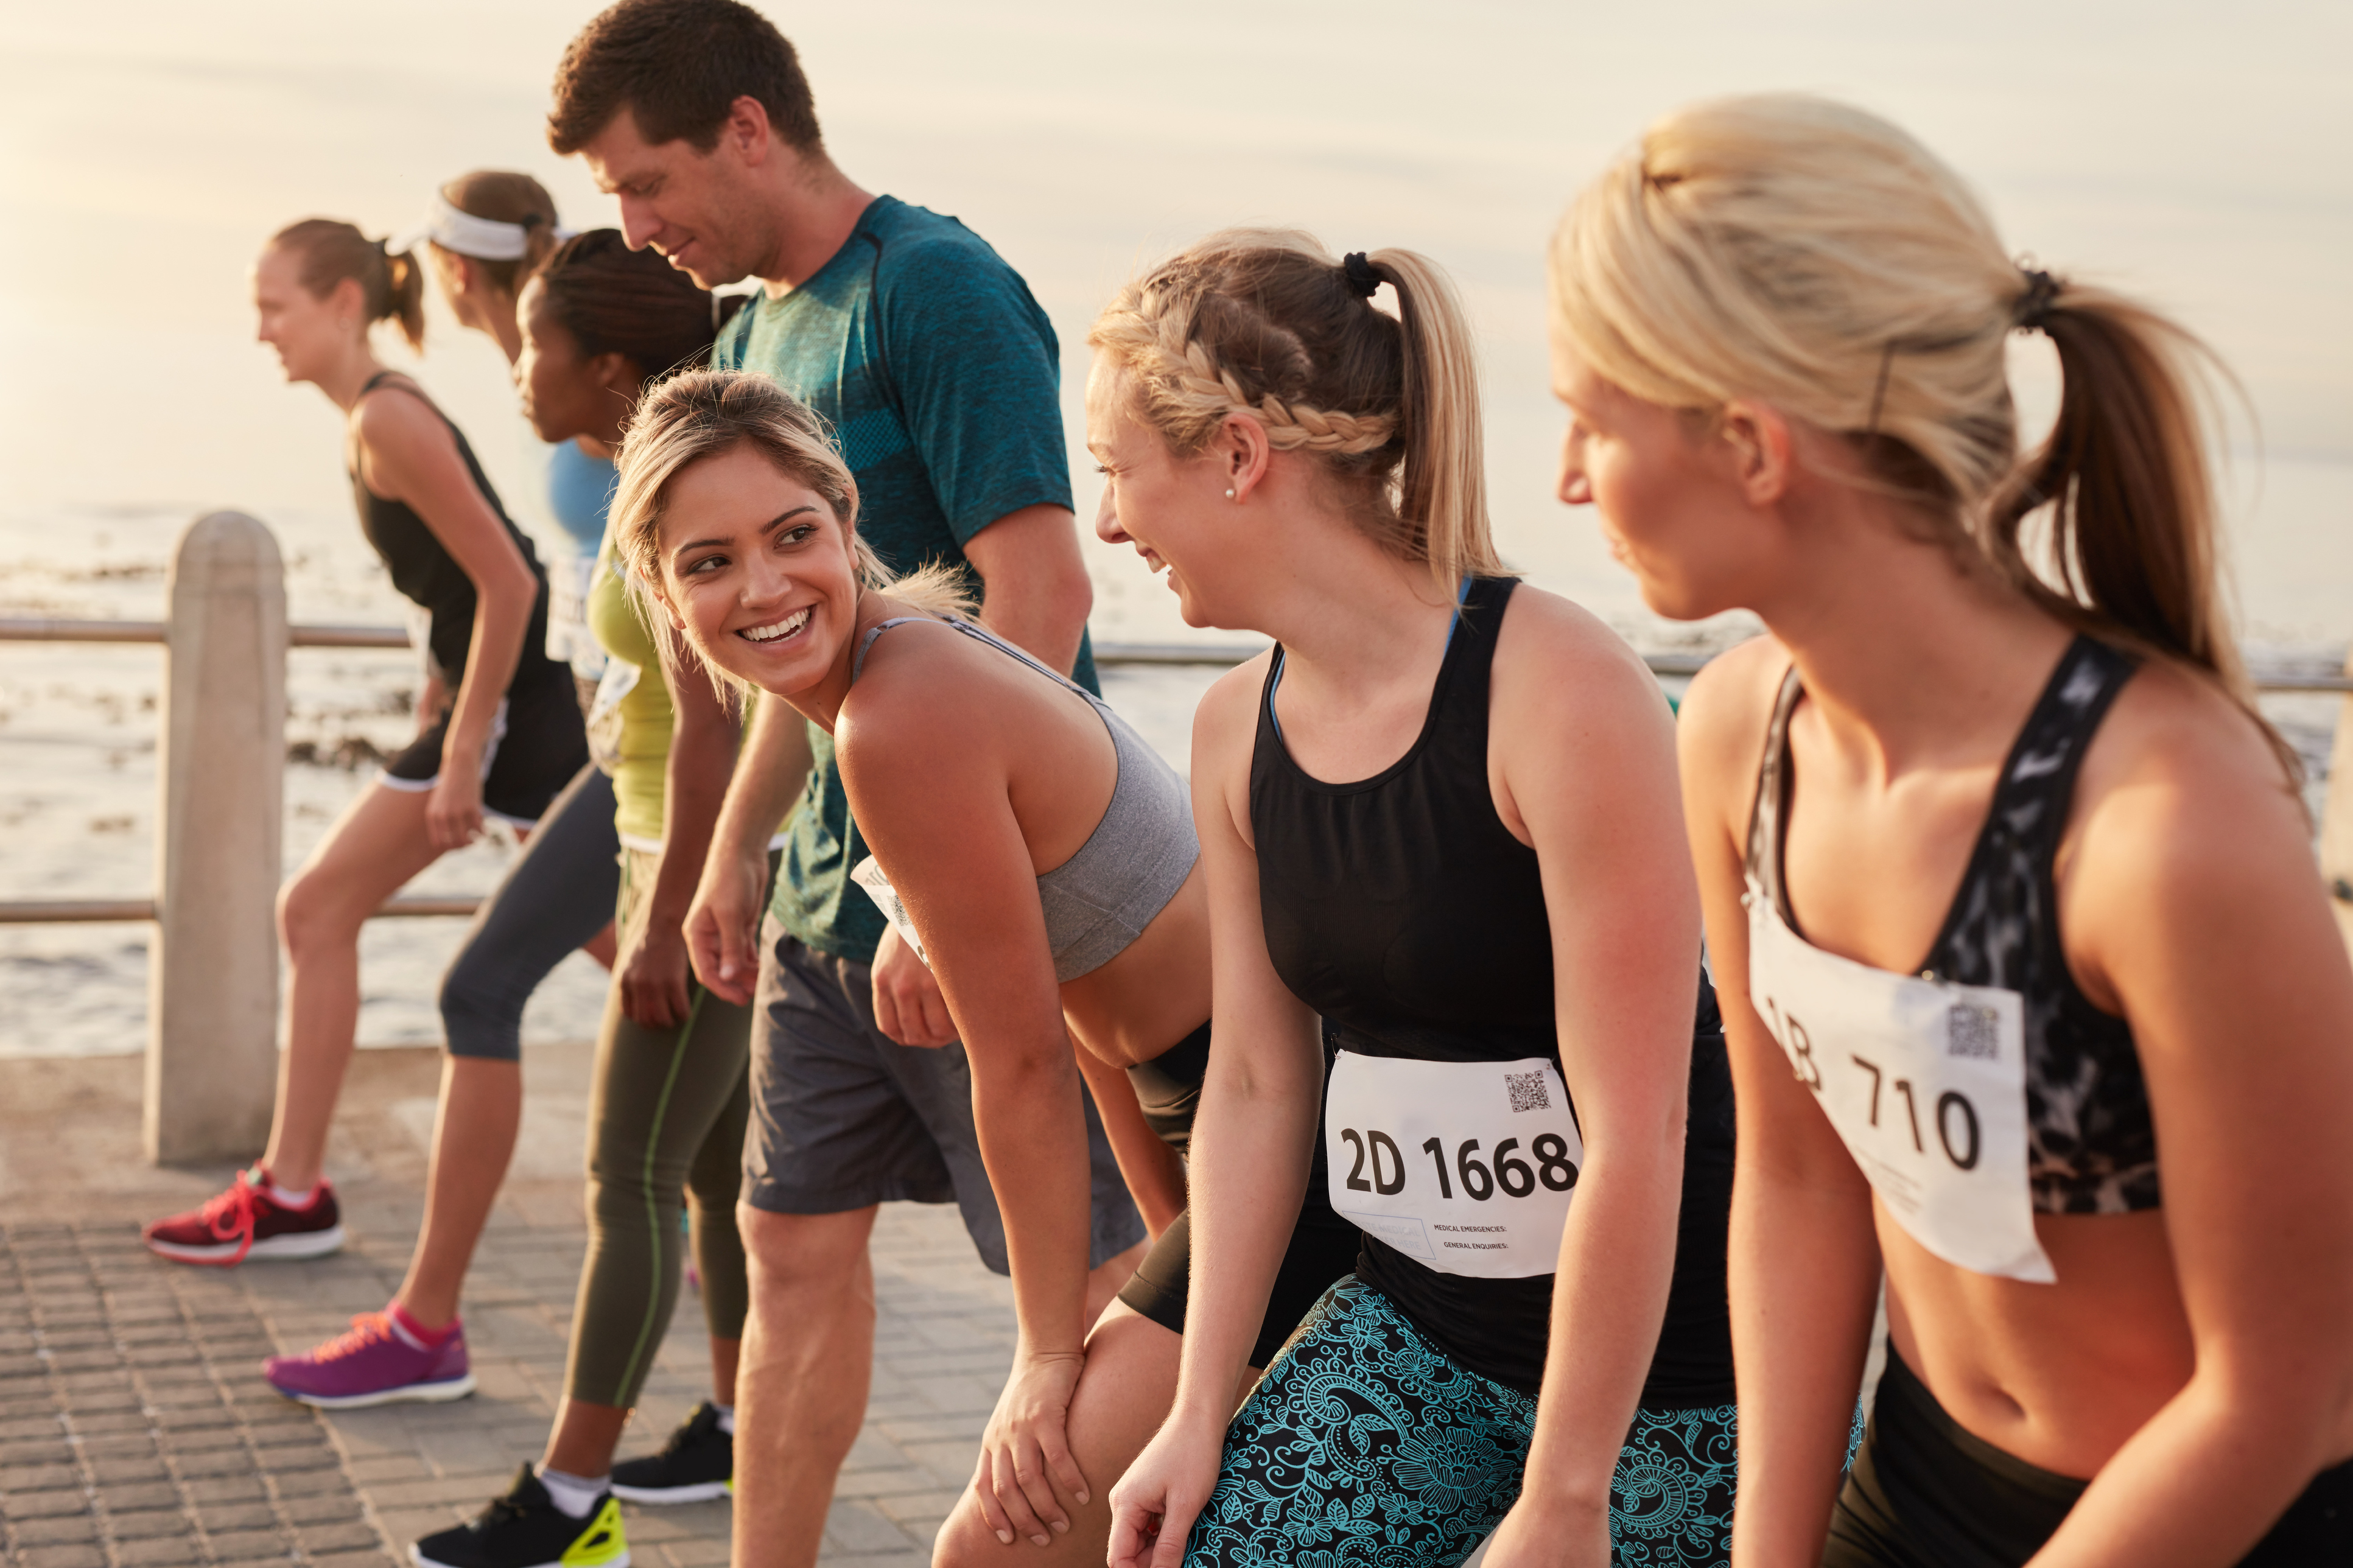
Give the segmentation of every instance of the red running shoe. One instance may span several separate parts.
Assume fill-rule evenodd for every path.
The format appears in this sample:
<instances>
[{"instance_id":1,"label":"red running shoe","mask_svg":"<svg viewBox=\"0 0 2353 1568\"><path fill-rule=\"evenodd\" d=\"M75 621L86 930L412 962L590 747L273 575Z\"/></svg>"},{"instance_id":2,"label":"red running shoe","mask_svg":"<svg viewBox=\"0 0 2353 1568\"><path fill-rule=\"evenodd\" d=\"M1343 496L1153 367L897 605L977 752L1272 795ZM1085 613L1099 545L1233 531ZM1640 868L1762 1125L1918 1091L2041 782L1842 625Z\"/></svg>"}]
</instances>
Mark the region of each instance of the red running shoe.
<instances>
[{"instance_id":1,"label":"red running shoe","mask_svg":"<svg viewBox=\"0 0 2353 1568\"><path fill-rule=\"evenodd\" d=\"M297 1259L322 1257L339 1250L345 1238L332 1185L322 1177L309 1205L298 1208L282 1205L269 1195L269 1175L258 1167L238 1173L231 1187L195 1210L148 1224L142 1232L146 1246L163 1257L187 1263L228 1267L247 1259Z\"/></svg>"}]
</instances>

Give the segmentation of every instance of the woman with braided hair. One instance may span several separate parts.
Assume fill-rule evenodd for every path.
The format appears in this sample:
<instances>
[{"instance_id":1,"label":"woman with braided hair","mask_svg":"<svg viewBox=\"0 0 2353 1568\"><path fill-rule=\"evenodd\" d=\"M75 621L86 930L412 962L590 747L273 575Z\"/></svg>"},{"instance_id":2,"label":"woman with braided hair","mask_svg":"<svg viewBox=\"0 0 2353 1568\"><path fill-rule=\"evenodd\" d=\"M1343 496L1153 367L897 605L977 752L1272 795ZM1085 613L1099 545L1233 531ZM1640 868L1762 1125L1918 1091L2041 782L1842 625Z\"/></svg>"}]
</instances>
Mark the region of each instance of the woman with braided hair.
<instances>
[{"instance_id":1,"label":"woman with braided hair","mask_svg":"<svg viewBox=\"0 0 2353 1568\"><path fill-rule=\"evenodd\" d=\"M1931 152L1880 118L1817 98L1766 97L1710 101L1664 118L1577 199L1552 250L1555 385L1570 412L1561 499L1588 505L1654 611L1683 620L1747 607L1768 629L1697 678L1680 724L1686 808L1738 1088L1738 1171L1730 1272L1742 1420L1736 1557L1745 1568L2199 1568L2353 1563L2353 976L2315 868L2291 755L2256 713L2223 614L2194 340L2126 298L2012 261L1978 197ZM2047 336L2063 393L2049 440L2022 457L2005 358L2014 331ZM1883 1279L1888 1351L1865 1449L1841 1484L1840 1451Z\"/></svg>"},{"instance_id":2,"label":"woman with braided hair","mask_svg":"<svg viewBox=\"0 0 2353 1568\"><path fill-rule=\"evenodd\" d=\"M1270 632L1277 645L1214 686L1197 714L1192 789L1208 887L1218 1016L1192 1164L1195 1280L1175 1409L1113 1493L1113 1568L1300 1561L1451 1564L1493 1531L1491 1562L1680 1564L1725 1562L1735 1433L1722 1266L1731 1156L1729 1081L1701 951L1665 700L1638 657L1593 616L1508 574L1490 539L1470 331L1444 275L1409 250L1334 258L1303 235L1240 230L1210 237L1126 288L1094 325L1088 441L1108 479L1097 531L1166 569L1188 624ZM1362 1237L1353 1272L1325 1294L1237 1415L1232 1394L1302 1194L1315 1183Z\"/></svg>"}]
</instances>

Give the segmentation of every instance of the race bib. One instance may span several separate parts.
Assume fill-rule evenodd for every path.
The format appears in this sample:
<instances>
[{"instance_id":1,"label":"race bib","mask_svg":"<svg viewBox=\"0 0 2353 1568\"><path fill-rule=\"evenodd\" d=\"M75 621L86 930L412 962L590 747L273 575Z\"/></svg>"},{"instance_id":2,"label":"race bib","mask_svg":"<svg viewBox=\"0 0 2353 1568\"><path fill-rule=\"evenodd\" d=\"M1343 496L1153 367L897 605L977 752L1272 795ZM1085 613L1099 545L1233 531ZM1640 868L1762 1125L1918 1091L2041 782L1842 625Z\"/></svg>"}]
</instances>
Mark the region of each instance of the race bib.
<instances>
[{"instance_id":1,"label":"race bib","mask_svg":"<svg viewBox=\"0 0 2353 1568\"><path fill-rule=\"evenodd\" d=\"M1825 952L1799 938L1753 880L1748 890L1750 999L1883 1202L1908 1234L1936 1257L1974 1272L2043 1283L2055 1283L2055 1273L2036 1236L2029 1184L2024 1081L2023 998L2016 992L1896 974Z\"/></svg>"},{"instance_id":2,"label":"race bib","mask_svg":"<svg viewBox=\"0 0 2353 1568\"><path fill-rule=\"evenodd\" d=\"M586 720L586 728L592 759L602 770L609 774L621 760L622 725L620 704L643 677L641 666L616 658L607 657Z\"/></svg>"},{"instance_id":3,"label":"race bib","mask_svg":"<svg viewBox=\"0 0 2353 1568\"><path fill-rule=\"evenodd\" d=\"M859 863L849 873L851 880L862 888L905 942L928 968L928 957L908 911L874 857L869 856Z\"/></svg>"},{"instance_id":4,"label":"race bib","mask_svg":"<svg viewBox=\"0 0 2353 1568\"><path fill-rule=\"evenodd\" d=\"M1506 1062L1447 1063L1375 1057L1340 1050L1328 1079L1326 1111L1330 1198L1335 1210L1369 1235L1437 1271L1474 1278L1514 1279L1553 1274L1556 1269L1561 1236L1584 1153L1563 1080L1549 1060L1540 1058Z\"/></svg>"}]
</instances>

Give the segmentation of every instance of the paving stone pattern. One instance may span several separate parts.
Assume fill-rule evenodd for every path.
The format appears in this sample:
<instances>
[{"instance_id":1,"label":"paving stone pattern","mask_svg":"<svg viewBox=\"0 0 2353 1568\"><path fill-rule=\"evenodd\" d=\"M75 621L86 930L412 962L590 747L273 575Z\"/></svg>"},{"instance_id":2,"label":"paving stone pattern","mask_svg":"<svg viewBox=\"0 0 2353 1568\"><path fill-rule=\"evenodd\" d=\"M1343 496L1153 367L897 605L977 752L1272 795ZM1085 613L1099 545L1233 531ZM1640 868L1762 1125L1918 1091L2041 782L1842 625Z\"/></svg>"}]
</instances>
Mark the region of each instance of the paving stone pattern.
<instances>
[{"instance_id":1,"label":"paving stone pattern","mask_svg":"<svg viewBox=\"0 0 2353 1568\"><path fill-rule=\"evenodd\" d=\"M279 1398L259 1376L258 1361L273 1347L248 1297L221 1272L160 1268L126 1226L24 1225L0 1229L0 1520L10 1563L27 1568L96 1568L280 1561L375 1566L385 1561L380 1539L326 1429L313 1412Z\"/></svg>"},{"instance_id":2,"label":"paving stone pattern","mask_svg":"<svg viewBox=\"0 0 2353 1568\"><path fill-rule=\"evenodd\" d=\"M541 1451L557 1402L585 1237L581 1165L589 1052L585 1045L527 1045L525 1136L478 1252L462 1305L479 1392L461 1401L322 1414L280 1399L258 1375L264 1355L307 1350L387 1301L402 1279L420 1220L438 1051L361 1051L353 1064L328 1154L351 1241L335 1258L195 1268L154 1258L137 1242L138 1221L191 1206L226 1184L229 1169L155 1170L137 1157L139 1060L0 1060L0 1213L71 1215L69 1222L0 1228L0 1542L8 1568L70 1568L290 1561L350 1568L406 1564L408 1542L474 1514ZM1010 1361L1014 1332L1009 1286L981 1268L952 1205L891 1205L874 1230L878 1356L867 1422L835 1491L821 1559L828 1568L923 1568L935 1531L970 1474L981 1432ZM710 1389L706 1330L697 1293L683 1291L621 1454L649 1452ZM634 1562L650 1568L692 1568L728 1561L729 1503L624 1509Z\"/></svg>"}]
</instances>

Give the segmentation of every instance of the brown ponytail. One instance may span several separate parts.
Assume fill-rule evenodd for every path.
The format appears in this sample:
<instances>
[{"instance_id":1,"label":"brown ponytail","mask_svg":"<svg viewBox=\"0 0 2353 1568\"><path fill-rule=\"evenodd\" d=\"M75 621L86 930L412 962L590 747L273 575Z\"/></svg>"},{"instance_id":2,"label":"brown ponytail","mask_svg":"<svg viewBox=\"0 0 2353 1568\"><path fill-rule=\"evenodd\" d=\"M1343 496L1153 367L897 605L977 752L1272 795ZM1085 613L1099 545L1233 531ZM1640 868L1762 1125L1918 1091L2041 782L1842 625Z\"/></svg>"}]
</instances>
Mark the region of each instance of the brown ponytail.
<instances>
[{"instance_id":1,"label":"brown ponytail","mask_svg":"<svg viewBox=\"0 0 2353 1568\"><path fill-rule=\"evenodd\" d=\"M383 239L368 239L356 226L342 220L310 218L290 225L272 237L271 244L301 258L299 283L315 298L323 298L345 279L360 285L365 323L394 319L411 349L421 352L424 343L423 282L421 268L412 255L387 256Z\"/></svg>"}]
</instances>

